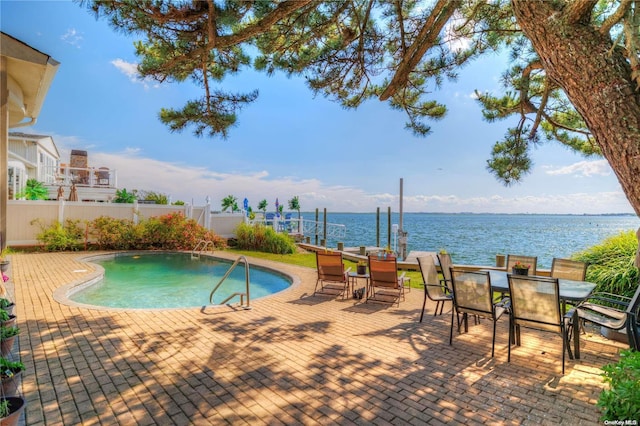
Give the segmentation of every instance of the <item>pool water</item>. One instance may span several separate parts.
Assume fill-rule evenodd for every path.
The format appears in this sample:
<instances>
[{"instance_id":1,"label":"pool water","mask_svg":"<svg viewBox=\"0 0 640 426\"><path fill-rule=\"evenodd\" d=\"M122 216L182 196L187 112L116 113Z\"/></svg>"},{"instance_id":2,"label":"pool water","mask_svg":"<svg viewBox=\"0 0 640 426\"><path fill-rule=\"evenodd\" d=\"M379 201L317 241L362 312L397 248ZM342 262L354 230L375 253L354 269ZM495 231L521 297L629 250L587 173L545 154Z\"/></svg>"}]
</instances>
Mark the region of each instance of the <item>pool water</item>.
<instances>
[{"instance_id":1,"label":"pool water","mask_svg":"<svg viewBox=\"0 0 640 426\"><path fill-rule=\"evenodd\" d=\"M189 253L146 253L121 255L93 261L105 269L104 279L88 287L71 294L68 299L78 303L107 307L140 309L201 307L209 304L210 293L231 266L232 262L203 256L199 259L192 259ZM291 281L283 275L250 265L250 296L252 300L276 293L291 286ZM213 303L219 303L235 292L245 292L245 266L240 262L214 294ZM229 303L239 302L239 297L231 299Z\"/></svg>"}]
</instances>

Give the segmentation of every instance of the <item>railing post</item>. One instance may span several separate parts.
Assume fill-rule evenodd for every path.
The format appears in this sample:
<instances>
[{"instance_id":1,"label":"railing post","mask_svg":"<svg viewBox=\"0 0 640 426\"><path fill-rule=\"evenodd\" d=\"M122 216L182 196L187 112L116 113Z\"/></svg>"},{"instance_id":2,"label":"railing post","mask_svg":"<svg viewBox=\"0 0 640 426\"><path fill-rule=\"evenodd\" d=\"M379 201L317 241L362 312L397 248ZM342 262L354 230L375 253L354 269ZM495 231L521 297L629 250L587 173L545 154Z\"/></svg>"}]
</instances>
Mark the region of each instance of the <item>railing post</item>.
<instances>
[{"instance_id":1,"label":"railing post","mask_svg":"<svg viewBox=\"0 0 640 426\"><path fill-rule=\"evenodd\" d=\"M138 201L134 199L132 217L132 221L137 225L139 221L139 210Z\"/></svg>"},{"instance_id":2,"label":"railing post","mask_svg":"<svg viewBox=\"0 0 640 426\"><path fill-rule=\"evenodd\" d=\"M64 223L65 199L61 199L59 200L58 211L58 222L62 224Z\"/></svg>"},{"instance_id":3,"label":"railing post","mask_svg":"<svg viewBox=\"0 0 640 426\"><path fill-rule=\"evenodd\" d=\"M207 229L210 229L211 221L211 207L209 203L206 203L204 207L204 222L203 226Z\"/></svg>"}]
</instances>

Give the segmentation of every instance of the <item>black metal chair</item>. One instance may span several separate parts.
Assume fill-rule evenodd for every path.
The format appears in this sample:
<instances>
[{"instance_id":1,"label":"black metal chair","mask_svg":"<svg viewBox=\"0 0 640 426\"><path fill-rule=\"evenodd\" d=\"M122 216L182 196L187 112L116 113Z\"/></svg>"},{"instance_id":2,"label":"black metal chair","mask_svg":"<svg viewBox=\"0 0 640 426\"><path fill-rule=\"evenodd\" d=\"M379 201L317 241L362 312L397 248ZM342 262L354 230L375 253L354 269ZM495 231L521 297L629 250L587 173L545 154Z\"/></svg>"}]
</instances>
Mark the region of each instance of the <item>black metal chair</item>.
<instances>
[{"instance_id":1,"label":"black metal chair","mask_svg":"<svg viewBox=\"0 0 640 426\"><path fill-rule=\"evenodd\" d=\"M506 271L511 272L514 265L517 263L525 264L530 266L529 275L537 275L537 257L533 256L529 256L517 255L508 254L506 262Z\"/></svg>"},{"instance_id":2,"label":"black metal chair","mask_svg":"<svg viewBox=\"0 0 640 426\"><path fill-rule=\"evenodd\" d=\"M578 314L581 321L587 321L615 331L626 331L630 347L636 350L640 350L640 334L638 322L640 315L640 284L631 298L619 295L603 292L594 293L591 297L577 306Z\"/></svg>"},{"instance_id":3,"label":"black metal chair","mask_svg":"<svg viewBox=\"0 0 640 426\"><path fill-rule=\"evenodd\" d=\"M493 358L495 350L495 344L496 324L498 320L509 309L503 302L494 304L489 272L459 270L451 268L454 310L452 309L452 313L450 335L450 345L452 344L454 315L454 311L458 319L458 332L461 332L461 323L459 313L463 314L462 322L464 322L465 332L468 332L468 314L491 319L493 323L492 352L491 355Z\"/></svg>"},{"instance_id":4,"label":"black metal chair","mask_svg":"<svg viewBox=\"0 0 640 426\"><path fill-rule=\"evenodd\" d=\"M580 281L584 281L588 264L578 261L569 259L557 258L553 258L551 270L551 277L563 279L567 279Z\"/></svg>"},{"instance_id":5,"label":"black metal chair","mask_svg":"<svg viewBox=\"0 0 640 426\"><path fill-rule=\"evenodd\" d=\"M422 257L418 257L417 259L424 283L424 299L420 318L420 322L422 322L426 305L427 298L436 302L436 307L434 311L434 316L438 315L438 307L441 315L442 313L445 302L454 300L450 290L438 277L435 262L432 256L424 256Z\"/></svg>"},{"instance_id":6,"label":"black metal chair","mask_svg":"<svg viewBox=\"0 0 640 426\"><path fill-rule=\"evenodd\" d=\"M451 267L453 266L451 256L447 253L438 253L437 256L440 265L441 273L443 277L443 283L446 287L451 288L451 283L452 279L451 274Z\"/></svg>"},{"instance_id":7,"label":"black metal chair","mask_svg":"<svg viewBox=\"0 0 640 426\"><path fill-rule=\"evenodd\" d=\"M523 327L558 333L562 336L562 375L565 371L565 352L569 353L570 358L574 358L571 352L569 335L571 320L574 314L573 310L565 314L562 310L559 294L559 283L557 278L508 274L508 279L510 295L510 341L520 345L520 328ZM510 363L511 347L509 344L508 361Z\"/></svg>"}]
</instances>

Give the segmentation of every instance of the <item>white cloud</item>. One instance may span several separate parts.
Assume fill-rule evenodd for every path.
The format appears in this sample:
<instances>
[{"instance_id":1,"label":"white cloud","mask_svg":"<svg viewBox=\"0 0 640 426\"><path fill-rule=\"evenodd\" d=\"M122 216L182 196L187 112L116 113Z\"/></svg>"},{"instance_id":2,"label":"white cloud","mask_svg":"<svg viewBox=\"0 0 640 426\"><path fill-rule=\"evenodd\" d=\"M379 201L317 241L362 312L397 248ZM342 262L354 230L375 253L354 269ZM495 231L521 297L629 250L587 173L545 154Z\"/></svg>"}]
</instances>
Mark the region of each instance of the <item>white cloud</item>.
<instances>
[{"instance_id":1,"label":"white cloud","mask_svg":"<svg viewBox=\"0 0 640 426\"><path fill-rule=\"evenodd\" d=\"M141 79L137 68L138 64L129 62L119 58L118 58L111 61L111 64L117 68L121 72L128 77L131 82L136 83L143 84L144 88L147 89L151 86L155 88L159 87L159 85L151 79L147 77L148 78Z\"/></svg>"},{"instance_id":2,"label":"white cloud","mask_svg":"<svg viewBox=\"0 0 640 426\"><path fill-rule=\"evenodd\" d=\"M77 48L81 48L81 42L83 41L83 37L82 36L76 29L72 28L68 29L66 33L61 36L61 40Z\"/></svg>"},{"instance_id":3,"label":"white cloud","mask_svg":"<svg viewBox=\"0 0 640 426\"><path fill-rule=\"evenodd\" d=\"M171 195L172 199L203 204L206 197L210 197L214 209L224 197L231 194L241 199L248 198L254 208L260 200L266 199L272 208L277 197L283 205L295 195L299 196L303 210L326 209L336 212L373 212L379 207L385 209L390 206L394 212L399 210L399 195L388 193L370 193L360 188L325 184L319 179L302 179L294 177L274 178L266 169L245 173L226 173L204 168L164 162L142 157L131 151L121 154L110 154L98 153L92 154L92 160L96 166L107 165L117 169L119 186L129 189L153 190ZM505 197L497 195L464 198L454 195L435 195L423 194L404 196L403 209L407 212L459 212L524 213L564 213L573 214L590 213L633 212L622 191L595 193L573 193L560 195L526 194L515 197Z\"/></svg>"},{"instance_id":4,"label":"white cloud","mask_svg":"<svg viewBox=\"0 0 640 426\"><path fill-rule=\"evenodd\" d=\"M378 208L399 211L399 193L371 192L364 189L347 185L330 185L317 178L309 179L294 177L274 177L269 170L257 170L249 172L225 172L177 163L171 163L144 157L139 149L130 147L122 152L110 153L91 151L89 155L89 165L93 167L108 167L116 170L119 188L157 191L169 195L173 201L180 200L202 206L208 196L214 209L218 208L222 199L228 195L236 196L240 201L246 197L254 208L264 198L273 209L276 198L286 207L288 200L297 195L304 212L325 208L330 212L374 212ZM577 192L561 194L528 194L520 192L512 197L493 194L465 198L452 193L436 194L404 194L403 211L408 212L431 212L454 213L464 212L487 213L541 213L574 214L633 213L632 209L624 193L619 190L593 193ZM76 137L54 136L64 162L70 149L88 149Z\"/></svg>"},{"instance_id":5,"label":"white cloud","mask_svg":"<svg viewBox=\"0 0 640 426\"><path fill-rule=\"evenodd\" d=\"M467 49L470 47L471 39L461 36L455 32L457 27L465 23L465 18L460 15L461 14L456 13L452 19L445 25L444 32L444 40L447 45L452 52L459 52Z\"/></svg>"},{"instance_id":6,"label":"white cloud","mask_svg":"<svg viewBox=\"0 0 640 426\"><path fill-rule=\"evenodd\" d=\"M603 160L589 161L582 161L569 165L553 169L552 166L546 166L546 173L550 175L574 175L587 177L596 176L609 176L612 172L607 160L601 159Z\"/></svg>"}]
</instances>

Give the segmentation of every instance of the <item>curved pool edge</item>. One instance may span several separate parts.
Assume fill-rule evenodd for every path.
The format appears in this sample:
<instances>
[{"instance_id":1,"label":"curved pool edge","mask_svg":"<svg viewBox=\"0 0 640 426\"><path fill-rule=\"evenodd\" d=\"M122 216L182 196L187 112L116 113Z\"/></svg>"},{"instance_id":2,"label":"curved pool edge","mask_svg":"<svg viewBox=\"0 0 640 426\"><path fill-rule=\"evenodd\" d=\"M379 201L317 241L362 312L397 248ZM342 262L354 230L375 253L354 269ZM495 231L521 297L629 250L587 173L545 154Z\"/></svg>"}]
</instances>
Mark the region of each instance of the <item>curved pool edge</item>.
<instances>
[{"instance_id":1,"label":"curved pool edge","mask_svg":"<svg viewBox=\"0 0 640 426\"><path fill-rule=\"evenodd\" d=\"M104 268L93 261L112 257L132 255L144 253L149 254L172 253L192 253L188 251L180 251L170 250L166 251L152 250L128 250L124 251L105 252L97 254L86 254L79 257L78 261L91 264L96 271L55 289L52 296L55 301L63 305L79 308L103 311L124 312L164 311L173 310L193 310L197 309L227 307L227 305L213 305L209 304L201 306L166 308L120 308L86 304L72 301L69 296L100 281L104 276ZM282 276L292 283L286 288L275 293L254 300L260 300L269 298L292 290L302 283L300 277L290 272L274 268L276 262L245 256L250 266L268 270L271 273ZM240 256L221 252L215 253L202 253L201 256L233 262Z\"/></svg>"}]
</instances>

